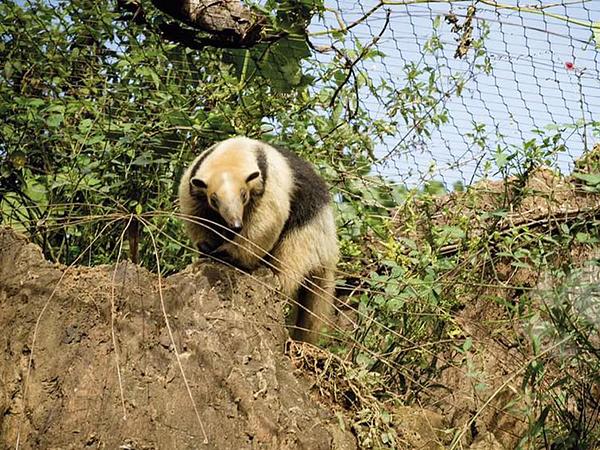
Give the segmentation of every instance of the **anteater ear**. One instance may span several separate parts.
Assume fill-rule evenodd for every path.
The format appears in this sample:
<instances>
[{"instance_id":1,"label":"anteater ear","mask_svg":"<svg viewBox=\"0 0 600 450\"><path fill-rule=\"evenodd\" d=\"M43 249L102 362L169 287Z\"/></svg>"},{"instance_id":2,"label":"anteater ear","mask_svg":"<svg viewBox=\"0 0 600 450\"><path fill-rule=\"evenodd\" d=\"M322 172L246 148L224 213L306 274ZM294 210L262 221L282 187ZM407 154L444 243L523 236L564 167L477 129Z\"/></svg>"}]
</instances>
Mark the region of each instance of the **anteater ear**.
<instances>
[{"instance_id":1,"label":"anteater ear","mask_svg":"<svg viewBox=\"0 0 600 450\"><path fill-rule=\"evenodd\" d=\"M253 180L259 177L260 176L260 172L258 171L256 171L252 173L246 178L246 183L248 183Z\"/></svg>"},{"instance_id":2,"label":"anteater ear","mask_svg":"<svg viewBox=\"0 0 600 450\"><path fill-rule=\"evenodd\" d=\"M199 189L205 189L207 188L207 184L202 180L198 178L192 178L190 181L191 185Z\"/></svg>"}]
</instances>

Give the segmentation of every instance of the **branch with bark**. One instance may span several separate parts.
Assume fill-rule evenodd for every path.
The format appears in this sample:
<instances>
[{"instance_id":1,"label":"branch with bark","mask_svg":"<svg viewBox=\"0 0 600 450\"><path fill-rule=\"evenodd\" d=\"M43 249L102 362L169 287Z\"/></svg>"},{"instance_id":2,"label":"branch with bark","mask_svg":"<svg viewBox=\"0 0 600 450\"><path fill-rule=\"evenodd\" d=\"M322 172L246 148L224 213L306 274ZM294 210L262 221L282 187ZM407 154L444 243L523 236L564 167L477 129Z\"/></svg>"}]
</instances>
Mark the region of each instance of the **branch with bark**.
<instances>
[{"instance_id":1,"label":"branch with bark","mask_svg":"<svg viewBox=\"0 0 600 450\"><path fill-rule=\"evenodd\" d=\"M175 20L167 20L157 25L158 31L162 37L170 41L178 43L193 49L201 49L208 46L223 48L249 48L261 43L267 43L276 41L286 36L287 32L278 32L272 33L268 31L268 19L263 15L249 8L238 0L152 0L153 5L160 11ZM127 20L144 25L150 25L142 5L139 0L117 0L118 10L123 13L120 19Z\"/></svg>"}]
</instances>

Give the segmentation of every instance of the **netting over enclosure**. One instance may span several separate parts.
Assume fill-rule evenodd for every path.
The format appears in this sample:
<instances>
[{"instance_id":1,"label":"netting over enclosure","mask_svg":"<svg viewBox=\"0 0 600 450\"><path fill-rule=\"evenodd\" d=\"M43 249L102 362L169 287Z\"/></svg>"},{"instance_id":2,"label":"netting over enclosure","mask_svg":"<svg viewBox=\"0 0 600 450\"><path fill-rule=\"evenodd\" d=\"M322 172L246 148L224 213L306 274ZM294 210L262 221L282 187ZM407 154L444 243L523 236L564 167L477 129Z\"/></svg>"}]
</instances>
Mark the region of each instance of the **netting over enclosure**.
<instances>
[{"instance_id":1,"label":"netting over enclosure","mask_svg":"<svg viewBox=\"0 0 600 450\"><path fill-rule=\"evenodd\" d=\"M47 81L58 75L57 64L62 57L81 67L53 87L56 102L93 78L97 89L102 89L103 103L95 109L117 133L119 122L138 145L181 147L197 135L209 142L234 132L261 133L248 128L259 120L263 122L262 133L269 131L285 143L286 119L303 119L314 141L305 144L328 147L344 142L334 128L327 131L307 122L302 112L312 109L341 128L340 121L368 135L362 145L372 150L365 162L373 172L412 186L435 178L450 187L457 181L466 185L483 176L498 175L497 162L527 141L557 134L565 147L550 152L549 158L564 170L594 142L592 122L600 110L598 50L600 6L595 1L562 1L558 2L428 1L376 2L328 1L317 15L308 6L302 18L296 11L281 19L291 7L282 4L277 11L283 25L296 22L297 31L287 29L284 37L274 37L260 49L217 49L190 41L182 31L177 36L184 44L174 48L167 41L150 51L143 46L151 34L170 29L132 1L112 6L114 12L134 11L122 22L117 15L102 16L98 5L64 6L39 14L35 28L21 29L18 43L10 41L11 30L4 27L5 82L24 70L23 88L31 89L37 70L43 70ZM305 99L296 98L287 118L280 117L282 105L257 104L251 93L257 78L283 92L297 86L309 86ZM227 114L224 104L239 96L241 115ZM175 83L187 100L170 98L164 86ZM218 93L204 91L202 84L221 76ZM56 105L48 124L60 130L61 107ZM145 130L130 130L141 112ZM200 113L217 108L226 126L212 114ZM203 47L201 58L183 47ZM135 22L148 25L139 29L135 38ZM69 20L61 16L69 11L75 16ZM89 124L97 121L80 123L83 132ZM22 60L10 59L18 51ZM68 40L69 33L80 38ZM215 65L209 70L207 59ZM49 36L62 33L56 40ZM46 33L49 39L37 39Z\"/></svg>"},{"instance_id":2,"label":"netting over enclosure","mask_svg":"<svg viewBox=\"0 0 600 450\"><path fill-rule=\"evenodd\" d=\"M554 155L554 160L563 171L593 143L591 122L600 114L600 78L598 58L600 4L591 1L533 2L422 2L350 2L332 3L324 21L315 21L311 38L316 45L357 48L357 56L366 45L382 54L353 59L355 71L367 73L379 88L376 97L363 89L357 95L372 118L395 123L395 132L377 145L376 156L380 162L379 172L393 178L413 182L432 177L451 183L457 181L468 183L496 170L485 167L498 151L510 152L511 146L522 147L524 142L538 137L537 129L546 134L564 130L561 136L566 149ZM342 44L336 43L334 31L349 29Z\"/></svg>"}]
</instances>

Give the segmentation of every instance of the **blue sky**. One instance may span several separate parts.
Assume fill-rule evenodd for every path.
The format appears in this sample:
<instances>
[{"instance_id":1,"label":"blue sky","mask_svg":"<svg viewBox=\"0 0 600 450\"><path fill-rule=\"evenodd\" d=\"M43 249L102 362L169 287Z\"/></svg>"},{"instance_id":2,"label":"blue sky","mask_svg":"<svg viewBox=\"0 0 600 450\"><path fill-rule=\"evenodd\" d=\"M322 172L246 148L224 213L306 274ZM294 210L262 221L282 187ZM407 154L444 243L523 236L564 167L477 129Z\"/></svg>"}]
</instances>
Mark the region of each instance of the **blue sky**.
<instances>
[{"instance_id":1,"label":"blue sky","mask_svg":"<svg viewBox=\"0 0 600 450\"><path fill-rule=\"evenodd\" d=\"M441 179L449 185L458 180L468 182L481 176L483 165L479 161L490 157L497 143L503 146L518 145L534 136L532 130L554 125L575 124L584 117L586 121L600 120L600 50L596 49L590 29L544 15L477 5L476 22L486 21L490 29L485 45L492 60L493 71L490 75L480 73L468 83L461 97L453 96L447 103L451 120L439 129L424 145L394 154L377 168L379 172L402 182L413 184L432 178ZM435 18L449 11L452 5L440 2L388 6L392 12L390 25L377 46L387 55L382 61L367 61L364 66L372 76L384 79L396 87L401 87L405 81L401 68L408 62L421 60L423 46L431 35ZM500 3L512 5L556 5L544 11L588 22L600 22L600 1L537 1L518 2L509 0ZM426 61L447 77L469 71L469 58L458 60L453 57L457 44L449 26L443 21L438 33L446 48L440 55L427 57ZM573 160L581 155L584 145L583 129L569 131L566 141L567 152L558 156L556 163L561 170L568 172ZM385 20L385 10L381 9L353 29L350 36L366 44L380 31ZM330 7L339 11L346 24L352 23L375 5L377 1L356 2L341 0L328 2ZM473 146L465 134L473 130L473 122L484 124L488 133L489 148L482 150ZM402 127L377 150L378 155L387 154L408 132ZM364 99L364 104L374 116L385 117L387 109L372 96ZM338 26L332 13L328 14L324 23L313 23L311 30L317 31ZM462 23L470 2L454 2L453 9ZM596 141L588 126L586 139L589 147ZM574 70L566 70L565 62L574 63ZM329 41L326 37L312 40L324 44Z\"/></svg>"}]
</instances>

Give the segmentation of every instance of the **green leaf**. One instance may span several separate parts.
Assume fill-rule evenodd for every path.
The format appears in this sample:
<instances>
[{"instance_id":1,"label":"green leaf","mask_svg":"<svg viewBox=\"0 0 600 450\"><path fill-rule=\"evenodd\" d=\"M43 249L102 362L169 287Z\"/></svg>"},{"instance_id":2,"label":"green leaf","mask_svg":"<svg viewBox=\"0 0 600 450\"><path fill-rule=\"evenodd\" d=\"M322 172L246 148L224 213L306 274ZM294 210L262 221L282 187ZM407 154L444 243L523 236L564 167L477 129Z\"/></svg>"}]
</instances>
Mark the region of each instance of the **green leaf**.
<instances>
[{"instance_id":1,"label":"green leaf","mask_svg":"<svg viewBox=\"0 0 600 450\"><path fill-rule=\"evenodd\" d=\"M61 104L53 104L55 105L51 105L46 108L46 112L51 113L59 113L63 114L65 111L65 106Z\"/></svg>"},{"instance_id":2,"label":"green leaf","mask_svg":"<svg viewBox=\"0 0 600 450\"><path fill-rule=\"evenodd\" d=\"M531 268L531 265L520 261L512 261L511 264L511 266L518 268L529 269Z\"/></svg>"},{"instance_id":3,"label":"green leaf","mask_svg":"<svg viewBox=\"0 0 600 450\"><path fill-rule=\"evenodd\" d=\"M593 22L592 25L592 30L594 39L596 44L596 48L600 50L600 22Z\"/></svg>"},{"instance_id":4,"label":"green leaf","mask_svg":"<svg viewBox=\"0 0 600 450\"><path fill-rule=\"evenodd\" d=\"M578 232L576 235L576 240L579 242L583 243L594 244L600 242L600 238L591 234L583 232Z\"/></svg>"},{"instance_id":5,"label":"green leaf","mask_svg":"<svg viewBox=\"0 0 600 450\"><path fill-rule=\"evenodd\" d=\"M84 119L79 123L78 127L80 131L80 132L85 133L91 129L93 123L91 119Z\"/></svg>"},{"instance_id":6,"label":"green leaf","mask_svg":"<svg viewBox=\"0 0 600 450\"><path fill-rule=\"evenodd\" d=\"M600 183L600 174L593 173L591 174L577 172L573 174L574 177L583 181L587 184L593 186L599 185Z\"/></svg>"},{"instance_id":7,"label":"green leaf","mask_svg":"<svg viewBox=\"0 0 600 450\"><path fill-rule=\"evenodd\" d=\"M472 339L471 337L467 337L464 342L462 348L463 352L468 352L472 347Z\"/></svg>"},{"instance_id":8,"label":"green leaf","mask_svg":"<svg viewBox=\"0 0 600 450\"><path fill-rule=\"evenodd\" d=\"M12 76L13 71L12 70L12 66L10 60L7 60L4 65L4 74L6 78L6 79L10 79Z\"/></svg>"},{"instance_id":9,"label":"green leaf","mask_svg":"<svg viewBox=\"0 0 600 450\"><path fill-rule=\"evenodd\" d=\"M27 100L26 104L32 107L35 108L45 105L45 101L39 98L32 98Z\"/></svg>"},{"instance_id":10,"label":"green leaf","mask_svg":"<svg viewBox=\"0 0 600 450\"><path fill-rule=\"evenodd\" d=\"M97 134L88 138L86 142L87 145L90 146L100 142L102 142L105 140L105 136L102 134Z\"/></svg>"},{"instance_id":11,"label":"green leaf","mask_svg":"<svg viewBox=\"0 0 600 450\"><path fill-rule=\"evenodd\" d=\"M147 155L145 154L139 156L131 163L132 165L145 166L152 164L152 160L148 159Z\"/></svg>"},{"instance_id":12,"label":"green leaf","mask_svg":"<svg viewBox=\"0 0 600 450\"><path fill-rule=\"evenodd\" d=\"M63 120L63 115L61 114L50 114L46 120L47 125L52 128L56 128L60 126L62 124Z\"/></svg>"}]
</instances>

